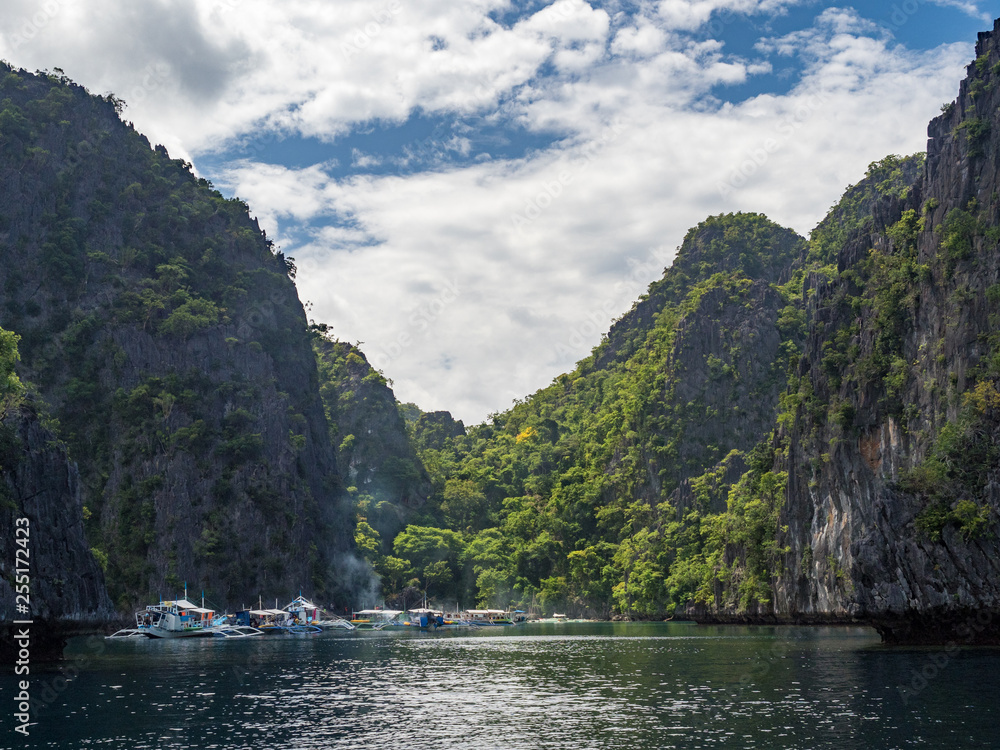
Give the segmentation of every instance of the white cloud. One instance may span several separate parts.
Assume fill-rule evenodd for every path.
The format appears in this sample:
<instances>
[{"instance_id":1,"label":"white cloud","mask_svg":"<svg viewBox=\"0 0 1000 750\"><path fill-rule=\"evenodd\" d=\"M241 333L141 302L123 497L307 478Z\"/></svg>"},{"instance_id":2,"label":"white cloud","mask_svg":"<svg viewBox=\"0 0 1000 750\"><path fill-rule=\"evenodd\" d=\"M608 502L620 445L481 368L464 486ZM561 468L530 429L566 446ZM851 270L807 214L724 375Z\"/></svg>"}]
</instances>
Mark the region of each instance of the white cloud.
<instances>
[{"instance_id":1,"label":"white cloud","mask_svg":"<svg viewBox=\"0 0 1000 750\"><path fill-rule=\"evenodd\" d=\"M664 30L645 19L640 19L636 25L624 27L618 31L612 44L612 51L616 54L634 54L644 57L648 57L663 51L666 45L667 36Z\"/></svg>"},{"instance_id":2,"label":"white cloud","mask_svg":"<svg viewBox=\"0 0 1000 750\"><path fill-rule=\"evenodd\" d=\"M300 295L314 303L311 315L362 347L392 380L398 397L475 421L536 390L588 352L605 329L660 272L687 229L710 214L735 210L762 210L778 222L806 233L870 161L891 153L910 153L924 147L924 124L953 93L972 52L970 43L912 53L853 11L829 9L809 29L760 43L761 58L736 59L716 40L694 41L688 32L726 14L779 13L799 0L665 0L628 15L578 0L561 0L505 25L490 16L510 9L505 0L385 0L383 4L340 0L333 15L326 0L155 1L145 16L119 0L90 3L65 1L28 42L17 43L16 24L0 28L0 54L25 67L59 67L97 92L114 90L131 102L126 116L178 157L194 155L263 127L279 137L310 136L329 141L372 120L401 122L415 114L477 114L495 126L513 121L531 131L559 134L555 146L515 158L448 167L445 154L472 154L469 133L445 131L404 149L400 158L356 148L347 161L355 168L431 162L434 168L413 174L335 178L332 163L300 169L261 163L251 149L218 180L248 201L264 228L298 261ZM767 69L774 53L790 56L805 69L792 91L727 105L717 95ZM30 18L37 5L27 0L8 0L10 18ZM154 44L157 22L171 35Z\"/></svg>"},{"instance_id":3,"label":"white cloud","mask_svg":"<svg viewBox=\"0 0 1000 750\"><path fill-rule=\"evenodd\" d=\"M958 9L970 16L986 23L992 23L992 18L991 13L981 10L978 3L965 0L927 0L931 4Z\"/></svg>"},{"instance_id":4,"label":"white cloud","mask_svg":"<svg viewBox=\"0 0 1000 750\"><path fill-rule=\"evenodd\" d=\"M661 17L670 29L692 31L708 23L714 13L720 13L728 16L734 14L748 15L758 13L782 13L789 7L802 4L809 0L660 0L658 10Z\"/></svg>"}]
</instances>

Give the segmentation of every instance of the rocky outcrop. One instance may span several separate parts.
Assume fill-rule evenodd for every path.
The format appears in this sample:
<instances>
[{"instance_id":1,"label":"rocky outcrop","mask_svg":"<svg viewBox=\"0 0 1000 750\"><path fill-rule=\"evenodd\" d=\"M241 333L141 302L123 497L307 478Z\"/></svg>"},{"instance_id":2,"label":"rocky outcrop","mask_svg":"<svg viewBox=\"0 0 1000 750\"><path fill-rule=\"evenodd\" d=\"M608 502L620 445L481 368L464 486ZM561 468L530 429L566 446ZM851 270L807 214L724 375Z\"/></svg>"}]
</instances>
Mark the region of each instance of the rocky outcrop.
<instances>
[{"instance_id":1,"label":"rocky outcrop","mask_svg":"<svg viewBox=\"0 0 1000 750\"><path fill-rule=\"evenodd\" d=\"M1000 21L992 34L980 34L976 58L955 102L930 124L926 167L907 191L885 195L873 205L870 220L850 236L840 251L838 279L818 286L809 306L810 337L799 370L802 388L827 407L818 415L803 405L786 431L788 485L778 544L788 549L774 579L773 617L798 621L851 620L872 623L888 642L1000 642L1000 472L994 447L1000 442L1000 400L996 399L1000 263L997 251L1000 211Z\"/></svg>"},{"instance_id":2,"label":"rocky outcrop","mask_svg":"<svg viewBox=\"0 0 1000 750\"><path fill-rule=\"evenodd\" d=\"M650 374L641 389L648 392L648 405L631 425L628 437L607 469L612 474L626 461L645 469L628 491L652 504L727 457L733 451L748 452L772 430L785 380L789 354L801 344L801 326L797 316L781 319L787 304L778 288L805 253L805 240L756 213L712 217L688 233L668 274L650 287L650 293L613 327L606 342L595 351L595 367L613 368L618 359L628 354ZM677 508L687 507L687 502L679 495ZM640 453L637 459L627 456L630 450Z\"/></svg>"},{"instance_id":3,"label":"rocky outcrop","mask_svg":"<svg viewBox=\"0 0 1000 750\"><path fill-rule=\"evenodd\" d=\"M624 315L611 326L606 339L594 352L594 367L603 369L616 362L624 362L636 352L665 307L679 304L688 294L693 285L707 280L716 273L731 276L737 274L768 283L787 281L792 264L799 259L803 251L804 239L792 230L777 226L761 215L737 213L733 221L724 216L712 217L688 231L667 274L650 285L647 293ZM735 222L742 218L752 221L755 217L763 221L758 231L735 231Z\"/></svg>"},{"instance_id":4,"label":"rocky outcrop","mask_svg":"<svg viewBox=\"0 0 1000 750\"><path fill-rule=\"evenodd\" d=\"M391 540L402 528L411 511L421 508L432 490L428 476L410 440L405 422L387 380L369 364L363 352L351 344L319 336L313 341L319 365L320 389L330 428L333 444L337 447L338 467L343 480L359 509L385 540Z\"/></svg>"},{"instance_id":5,"label":"rocky outcrop","mask_svg":"<svg viewBox=\"0 0 1000 750\"><path fill-rule=\"evenodd\" d=\"M412 421L412 428L415 443L422 449L440 450L445 446L448 440L467 434L462 420L455 420L449 411L435 411L433 412L418 412Z\"/></svg>"},{"instance_id":6,"label":"rocky outcrop","mask_svg":"<svg viewBox=\"0 0 1000 750\"><path fill-rule=\"evenodd\" d=\"M0 423L0 526L4 531L0 544L0 621L7 630L0 638L4 650L10 646L10 623L17 619L33 619L33 653L36 658L44 657L49 646L57 653L64 638L74 633L101 628L115 616L112 604L106 592L103 571L88 546L84 532L82 495L78 471L53 433L44 427L36 412L36 404L29 403ZM15 610L16 562L18 549L28 550L30 613ZM18 536L14 530L27 528L27 536Z\"/></svg>"},{"instance_id":7,"label":"rocky outcrop","mask_svg":"<svg viewBox=\"0 0 1000 750\"><path fill-rule=\"evenodd\" d=\"M5 124L0 144L0 325L21 335L21 377L35 385L59 424L59 434L78 466L89 541L108 559L107 584L116 606L125 611L155 598L180 593L185 582L216 606L301 591L324 601L348 597L353 512L339 476L321 399L311 334L293 282L295 263L277 251L239 200L228 200L120 120L114 97L95 97L60 76L28 73L0 66L0 116Z\"/></svg>"}]
</instances>

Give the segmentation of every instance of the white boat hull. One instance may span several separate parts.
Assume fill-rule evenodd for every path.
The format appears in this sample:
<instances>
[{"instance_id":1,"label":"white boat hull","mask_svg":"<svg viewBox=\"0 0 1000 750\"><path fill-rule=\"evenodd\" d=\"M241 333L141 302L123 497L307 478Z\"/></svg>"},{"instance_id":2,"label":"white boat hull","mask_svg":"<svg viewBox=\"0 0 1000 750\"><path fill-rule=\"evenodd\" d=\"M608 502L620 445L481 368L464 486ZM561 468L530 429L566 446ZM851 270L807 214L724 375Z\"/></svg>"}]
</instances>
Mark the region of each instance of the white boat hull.
<instances>
[{"instance_id":1,"label":"white boat hull","mask_svg":"<svg viewBox=\"0 0 1000 750\"><path fill-rule=\"evenodd\" d=\"M211 636L215 633L215 628L187 628L183 630L171 630L160 628L156 626L152 626L148 628L140 628L140 632L151 638L164 638L168 639Z\"/></svg>"}]
</instances>

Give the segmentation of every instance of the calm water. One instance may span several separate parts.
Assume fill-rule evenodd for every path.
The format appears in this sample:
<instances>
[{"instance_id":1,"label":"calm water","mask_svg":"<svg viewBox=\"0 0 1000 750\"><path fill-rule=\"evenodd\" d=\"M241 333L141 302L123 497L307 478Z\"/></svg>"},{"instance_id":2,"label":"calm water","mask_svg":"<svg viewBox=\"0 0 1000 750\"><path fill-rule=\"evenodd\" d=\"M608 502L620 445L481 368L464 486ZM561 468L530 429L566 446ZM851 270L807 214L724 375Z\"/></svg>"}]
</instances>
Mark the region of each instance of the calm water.
<instances>
[{"instance_id":1,"label":"calm water","mask_svg":"<svg viewBox=\"0 0 1000 750\"><path fill-rule=\"evenodd\" d=\"M36 676L31 690L38 697L44 681L64 688L37 718L28 742L11 731L12 676L0 677L0 694L4 710L0 747L117 748L422 748L628 748L941 748L1000 747L1000 650L965 650L951 656L934 649L888 649L867 629L701 627L685 623L643 624L542 624L467 633L327 633L317 636L273 636L241 640L74 642L65 668L80 672L65 686L54 669Z\"/></svg>"}]
</instances>

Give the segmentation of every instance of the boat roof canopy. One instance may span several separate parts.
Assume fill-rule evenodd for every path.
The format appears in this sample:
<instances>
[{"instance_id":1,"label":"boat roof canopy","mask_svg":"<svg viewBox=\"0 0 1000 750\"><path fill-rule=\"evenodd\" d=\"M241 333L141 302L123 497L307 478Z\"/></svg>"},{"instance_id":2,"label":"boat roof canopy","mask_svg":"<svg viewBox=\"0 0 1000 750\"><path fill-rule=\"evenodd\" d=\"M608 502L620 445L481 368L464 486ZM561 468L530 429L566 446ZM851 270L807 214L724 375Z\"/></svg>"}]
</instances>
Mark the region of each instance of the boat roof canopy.
<instances>
[{"instance_id":1,"label":"boat roof canopy","mask_svg":"<svg viewBox=\"0 0 1000 750\"><path fill-rule=\"evenodd\" d=\"M373 615L375 614L388 616L392 617L402 613L403 611L382 609L370 609L368 610L361 610L353 613L357 615ZM410 610L415 612L420 610ZM426 611L432 611L431 609Z\"/></svg>"},{"instance_id":2,"label":"boat roof canopy","mask_svg":"<svg viewBox=\"0 0 1000 750\"><path fill-rule=\"evenodd\" d=\"M182 609L197 609L195 604L185 599L178 599L180 600L167 601L163 604L170 605L174 605Z\"/></svg>"},{"instance_id":3,"label":"boat roof canopy","mask_svg":"<svg viewBox=\"0 0 1000 750\"><path fill-rule=\"evenodd\" d=\"M490 609L480 610L474 610L470 609L465 611L469 614L476 615L504 615L507 613L503 610L494 610Z\"/></svg>"}]
</instances>

